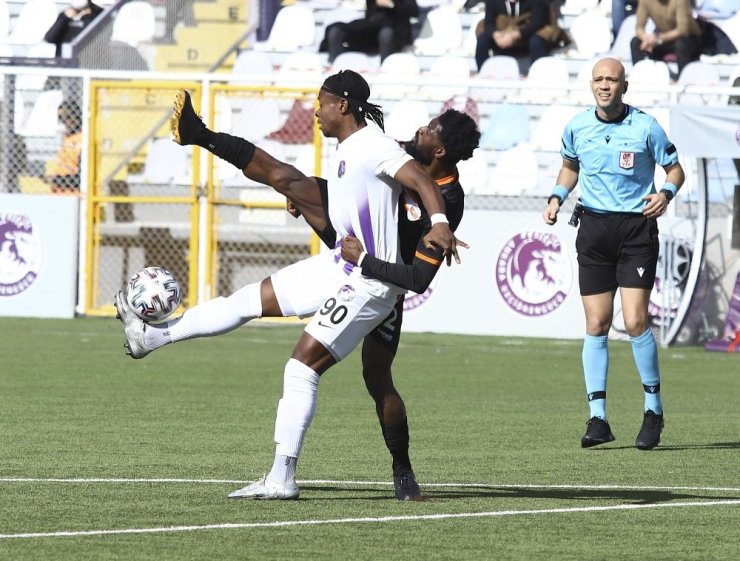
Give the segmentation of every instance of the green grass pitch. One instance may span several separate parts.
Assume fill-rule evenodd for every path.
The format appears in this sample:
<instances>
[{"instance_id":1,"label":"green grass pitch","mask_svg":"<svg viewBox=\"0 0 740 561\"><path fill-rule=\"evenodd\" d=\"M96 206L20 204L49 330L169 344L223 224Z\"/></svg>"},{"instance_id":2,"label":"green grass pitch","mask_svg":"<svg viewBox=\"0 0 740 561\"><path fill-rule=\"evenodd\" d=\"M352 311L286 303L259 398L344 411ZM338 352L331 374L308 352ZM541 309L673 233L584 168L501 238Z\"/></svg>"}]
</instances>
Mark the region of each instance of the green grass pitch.
<instances>
[{"instance_id":1,"label":"green grass pitch","mask_svg":"<svg viewBox=\"0 0 740 561\"><path fill-rule=\"evenodd\" d=\"M708 353L698 348L660 349L666 425L660 447L647 453L632 447L642 417L642 391L628 342L610 342L609 419L617 441L591 450L579 448L588 414L580 362L581 342L405 333L395 365L395 380L408 406L413 466L428 501L402 504L393 497L389 456L383 444L372 402L363 389L358 352L326 373L320 387L318 410L299 464L300 501L260 502L227 500L228 493L268 471L272 463L274 414L281 391L283 367L300 332L300 326L249 325L228 335L175 344L136 362L124 356L121 323L112 319L43 320L1 319L0 336L0 560L310 560L639 560L704 561L736 559L740 548L740 366L739 356Z\"/></svg>"}]
</instances>

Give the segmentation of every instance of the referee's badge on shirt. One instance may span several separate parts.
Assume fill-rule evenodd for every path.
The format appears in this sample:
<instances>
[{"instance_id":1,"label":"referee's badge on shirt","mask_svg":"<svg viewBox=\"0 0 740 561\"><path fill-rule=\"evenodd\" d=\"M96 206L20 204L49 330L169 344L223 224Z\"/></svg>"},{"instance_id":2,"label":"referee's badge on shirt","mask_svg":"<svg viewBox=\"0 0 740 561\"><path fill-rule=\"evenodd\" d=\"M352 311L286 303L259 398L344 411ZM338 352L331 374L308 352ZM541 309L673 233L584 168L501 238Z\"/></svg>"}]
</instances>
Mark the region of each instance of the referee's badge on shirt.
<instances>
[{"instance_id":1,"label":"referee's badge on shirt","mask_svg":"<svg viewBox=\"0 0 740 561\"><path fill-rule=\"evenodd\" d=\"M627 169L632 169L634 166L635 152L620 152L619 164L620 168Z\"/></svg>"}]
</instances>

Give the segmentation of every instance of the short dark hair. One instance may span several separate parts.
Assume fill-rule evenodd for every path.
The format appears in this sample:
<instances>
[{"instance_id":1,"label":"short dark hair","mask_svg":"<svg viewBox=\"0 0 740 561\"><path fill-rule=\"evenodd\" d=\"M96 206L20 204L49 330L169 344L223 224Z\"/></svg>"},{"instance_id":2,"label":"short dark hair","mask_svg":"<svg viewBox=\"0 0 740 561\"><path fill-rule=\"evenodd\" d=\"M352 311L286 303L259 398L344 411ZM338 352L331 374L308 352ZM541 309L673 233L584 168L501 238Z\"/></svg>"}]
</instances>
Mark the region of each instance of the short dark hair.
<instances>
[{"instance_id":1,"label":"short dark hair","mask_svg":"<svg viewBox=\"0 0 740 561\"><path fill-rule=\"evenodd\" d=\"M455 164L461 160L466 160L472 157L474 149L478 148L481 134L474 120L469 115L453 109L449 109L438 117L439 122L441 126L440 139L446 151L446 159Z\"/></svg>"},{"instance_id":2,"label":"short dark hair","mask_svg":"<svg viewBox=\"0 0 740 561\"><path fill-rule=\"evenodd\" d=\"M370 94L370 88L366 80L359 74L351 70L342 70L337 73L328 77L322 85L321 89L333 95L347 100L351 111L358 125L364 124L366 116L374 121L380 128L384 130L384 122L382 108L378 105L373 104L368 101Z\"/></svg>"}]
</instances>

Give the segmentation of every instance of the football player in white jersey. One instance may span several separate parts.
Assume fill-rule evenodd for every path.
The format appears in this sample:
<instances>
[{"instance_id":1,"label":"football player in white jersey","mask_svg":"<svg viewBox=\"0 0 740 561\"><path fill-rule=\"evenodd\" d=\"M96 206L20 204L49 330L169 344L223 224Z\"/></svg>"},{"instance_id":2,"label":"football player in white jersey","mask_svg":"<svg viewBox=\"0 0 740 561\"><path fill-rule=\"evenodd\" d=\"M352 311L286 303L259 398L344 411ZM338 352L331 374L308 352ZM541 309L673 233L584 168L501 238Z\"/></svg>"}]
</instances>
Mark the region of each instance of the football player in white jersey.
<instances>
[{"instance_id":1,"label":"football player in white jersey","mask_svg":"<svg viewBox=\"0 0 740 561\"><path fill-rule=\"evenodd\" d=\"M251 285L233 294L241 323L263 315L315 315L300 338L285 369L283 398L279 402L275 428L276 456L272 471L265 478L233 493L233 498L292 499L298 497L299 489L295 482L295 469L306 432L315 412L319 376L331 366L348 355L373 328L390 314L403 290L389 283L362 276L359 268L341 258L341 247L337 244L336 251L315 256L281 270L269 280L275 296L268 306L277 308L264 310L261 286ZM444 203L436 184L396 142L382 132L382 113L377 106L369 103L369 87L362 77L350 70L328 77L320 91L317 118L324 136L337 138L339 146L334 158L334 169L328 183L329 198L328 213L337 232L337 242L347 235L359 238L369 254L391 262L399 262L397 216L401 182L418 195L431 216L431 230L425 239L427 247L439 247L444 255L458 259L455 239L444 215ZM214 153L244 170L254 156L270 158L243 139L208 131L212 136L203 142ZM155 330L138 322L120 292L116 295L116 309L125 326L129 355L140 359L158 345L145 343L146 334ZM174 334L181 322L174 320L158 331L161 337L179 340L232 330L219 324L208 334L208 320L194 332ZM264 177L266 184L299 185L308 178L290 166L282 166L275 177ZM180 92L175 109L191 108L188 93ZM203 319L207 318L210 301L197 307ZM343 196L347 193L336 191L343 186L354 194L350 199ZM346 177L355 179L351 185L341 182ZM372 119L379 126L368 125L365 116Z\"/></svg>"}]
</instances>

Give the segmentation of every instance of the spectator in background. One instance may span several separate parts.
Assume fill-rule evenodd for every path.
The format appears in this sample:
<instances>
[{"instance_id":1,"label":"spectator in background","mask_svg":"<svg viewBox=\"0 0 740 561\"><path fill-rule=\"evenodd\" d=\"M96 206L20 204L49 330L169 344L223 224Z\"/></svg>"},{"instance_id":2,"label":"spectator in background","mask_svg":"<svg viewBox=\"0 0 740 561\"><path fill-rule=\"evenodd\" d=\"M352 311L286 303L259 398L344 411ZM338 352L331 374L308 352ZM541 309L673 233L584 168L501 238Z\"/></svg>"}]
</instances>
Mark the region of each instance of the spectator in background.
<instances>
[{"instance_id":1,"label":"spectator in background","mask_svg":"<svg viewBox=\"0 0 740 561\"><path fill-rule=\"evenodd\" d=\"M52 187L52 192L61 193L79 192L80 186L80 164L83 139L81 129L81 113L79 105L75 101L65 100L60 105L58 109L58 117L63 136L59 150L55 158L46 163L45 175L44 179Z\"/></svg>"},{"instance_id":2,"label":"spectator in background","mask_svg":"<svg viewBox=\"0 0 740 561\"><path fill-rule=\"evenodd\" d=\"M611 7L611 14L613 37L616 39L622 24L628 14L631 14L635 12L637 4L637 0L612 0Z\"/></svg>"},{"instance_id":3,"label":"spectator in background","mask_svg":"<svg viewBox=\"0 0 740 561\"><path fill-rule=\"evenodd\" d=\"M72 0L69 7L60 13L55 22L47 32L44 38L45 42L56 44L56 51L55 56L58 58L62 56L62 44L69 43L81 33L104 9L88 0Z\"/></svg>"},{"instance_id":4,"label":"spectator in background","mask_svg":"<svg viewBox=\"0 0 740 561\"><path fill-rule=\"evenodd\" d=\"M412 44L412 29L411 18L419 16L419 9L416 0L366 0L366 13L364 18L348 22L338 22L328 26L319 50L329 54L329 62L333 62L340 53L347 51L357 51L372 54L379 53L381 62L389 55L395 53Z\"/></svg>"},{"instance_id":5,"label":"spectator in background","mask_svg":"<svg viewBox=\"0 0 740 561\"><path fill-rule=\"evenodd\" d=\"M631 42L631 56L633 64L646 58L662 61L666 55L675 54L679 75L685 66L690 62L699 60L702 49L702 34L700 26L693 16L691 0L639 0L637 8L636 35ZM648 18L653 20L655 28L654 32L649 33L645 30Z\"/></svg>"},{"instance_id":6,"label":"spectator in background","mask_svg":"<svg viewBox=\"0 0 740 561\"><path fill-rule=\"evenodd\" d=\"M561 31L553 21L551 7L547 0L485 0L485 19L478 24L475 56L478 70L491 55L506 55L518 58L528 56L530 65L539 58L549 55L557 44Z\"/></svg>"}]
</instances>

